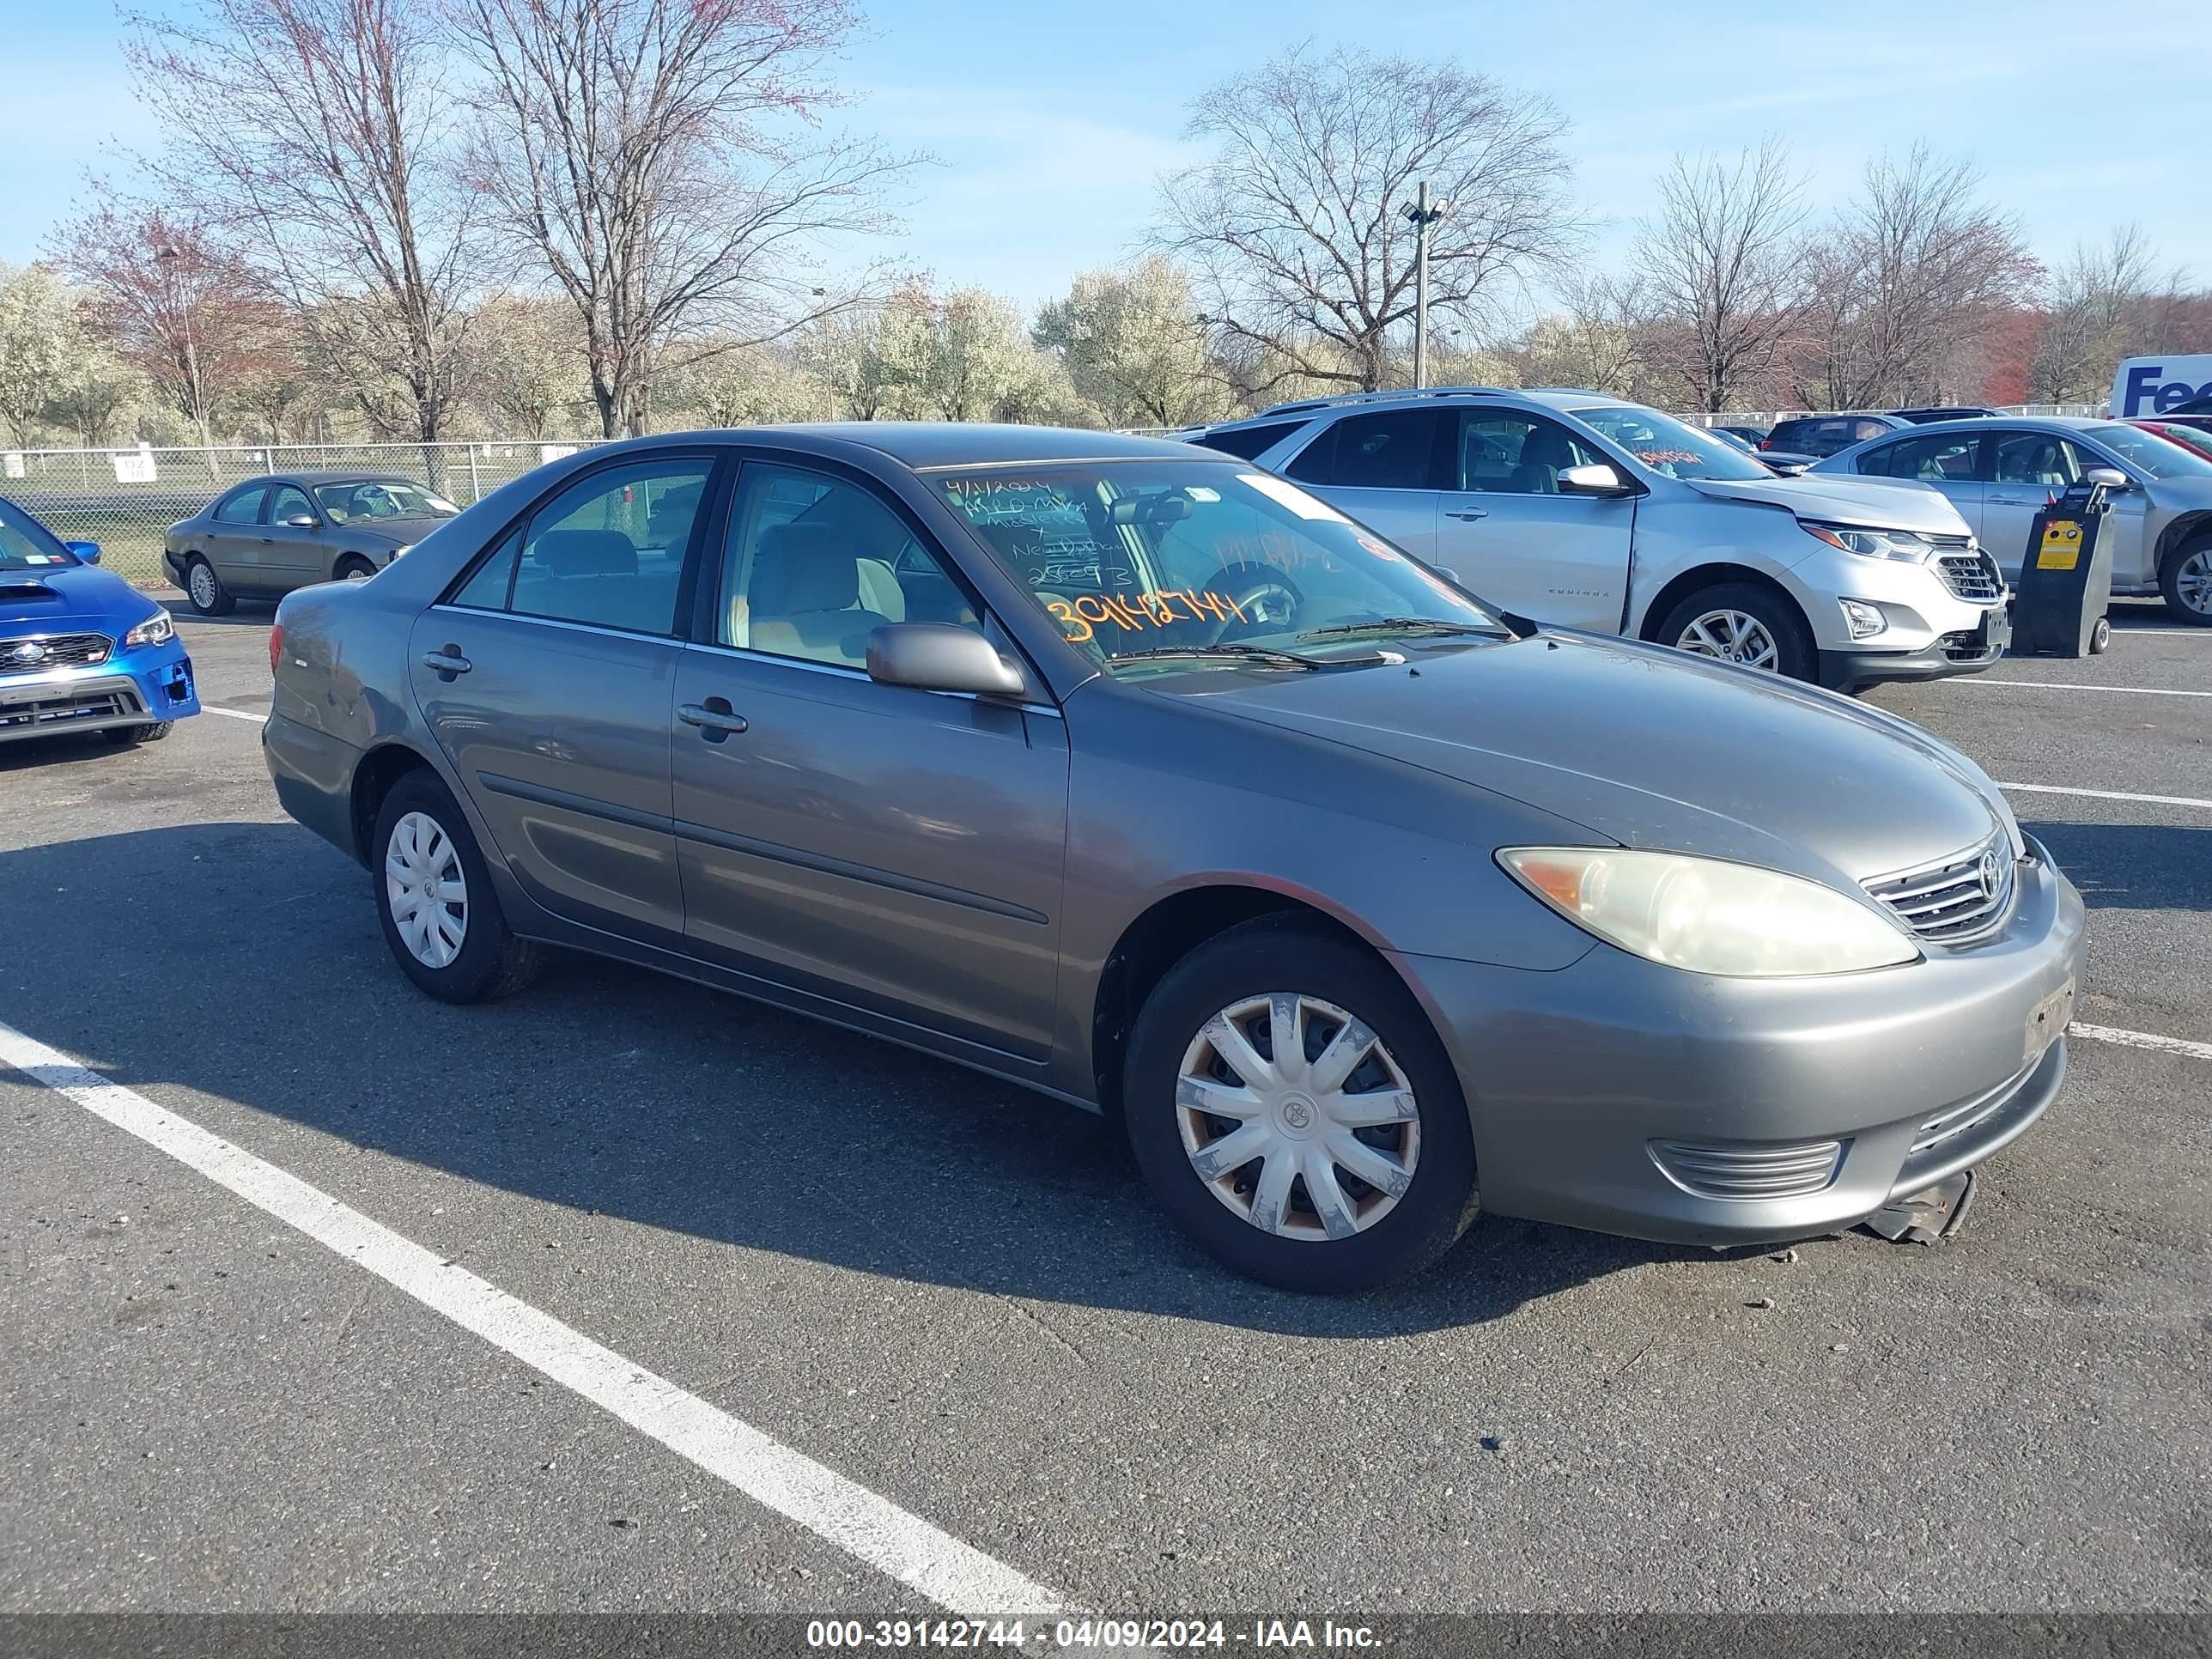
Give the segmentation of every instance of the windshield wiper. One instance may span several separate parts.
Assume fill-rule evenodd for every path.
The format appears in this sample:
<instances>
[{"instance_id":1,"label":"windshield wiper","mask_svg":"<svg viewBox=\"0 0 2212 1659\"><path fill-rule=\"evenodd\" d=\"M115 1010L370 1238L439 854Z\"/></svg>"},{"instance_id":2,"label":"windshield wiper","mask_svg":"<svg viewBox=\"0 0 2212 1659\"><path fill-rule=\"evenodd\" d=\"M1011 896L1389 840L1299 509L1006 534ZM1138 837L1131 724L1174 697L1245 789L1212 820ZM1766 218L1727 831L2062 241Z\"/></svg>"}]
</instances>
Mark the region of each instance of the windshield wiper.
<instances>
[{"instance_id":1,"label":"windshield wiper","mask_svg":"<svg viewBox=\"0 0 2212 1659\"><path fill-rule=\"evenodd\" d=\"M1498 635L1510 631L1496 627L1422 617L1386 617L1370 621L1340 623L1304 632L1297 636L1300 640L1311 640L1336 635L1376 633L1430 633L1455 635Z\"/></svg>"},{"instance_id":2,"label":"windshield wiper","mask_svg":"<svg viewBox=\"0 0 2212 1659\"><path fill-rule=\"evenodd\" d=\"M1326 659L1249 645L1230 643L1210 646L1162 647L1108 655L1108 665L1138 660L1177 659L1232 660L1257 666L1306 669L1335 665L1337 659Z\"/></svg>"}]
</instances>

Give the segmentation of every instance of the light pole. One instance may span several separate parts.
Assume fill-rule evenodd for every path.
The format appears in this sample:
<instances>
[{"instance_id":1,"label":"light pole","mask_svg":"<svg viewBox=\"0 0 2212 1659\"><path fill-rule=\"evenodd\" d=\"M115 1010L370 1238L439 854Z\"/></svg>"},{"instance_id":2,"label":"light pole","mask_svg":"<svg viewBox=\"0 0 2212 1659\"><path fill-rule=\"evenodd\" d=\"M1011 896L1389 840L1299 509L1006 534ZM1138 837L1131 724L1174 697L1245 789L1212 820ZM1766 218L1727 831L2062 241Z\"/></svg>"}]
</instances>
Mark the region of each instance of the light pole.
<instances>
[{"instance_id":1,"label":"light pole","mask_svg":"<svg viewBox=\"0 0 2212 1659\"><path fill-rule=\"evenodd\" d=\"M1414 386L1419 389L1428 385L1428 253L1431 227L1443 216L1449 204L1440 202L1431 205L1429 184L1425 179L1419 186L1417 201L1402 208L1403 216L1415 226L1417 234Z\"/></svg>"}]
</instances>

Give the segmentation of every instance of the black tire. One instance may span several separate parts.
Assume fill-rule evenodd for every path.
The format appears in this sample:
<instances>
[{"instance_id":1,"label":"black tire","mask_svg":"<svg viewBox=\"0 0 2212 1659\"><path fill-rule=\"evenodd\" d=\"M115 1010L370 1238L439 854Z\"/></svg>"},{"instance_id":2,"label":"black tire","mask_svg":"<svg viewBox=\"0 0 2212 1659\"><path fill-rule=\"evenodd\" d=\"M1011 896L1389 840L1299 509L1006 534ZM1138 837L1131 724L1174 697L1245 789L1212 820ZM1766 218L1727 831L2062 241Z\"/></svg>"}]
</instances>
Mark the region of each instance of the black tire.
<instances>
[{"instance_id":1,"label":"black tire","mask_svg":"<svg viewBox=\"0 0 2212 1659\"><path fill-rule=\"evenodd\" d=\"M1263 917L1231 930L1195 950L1169 972L1147 998L1132 1033L1122 1095L1125 1126L1134 1156L1159 1203L1198 1244L1240 1274L1285 1289L1311 1293L1358 1293L1415 1274L1444 1253L1470 1225L1478 1207L1472 1127L1456 1076L1430 1021L1398 977L1374 955L1308 922ZM1321 999L1356 1017L1376 1035L1414 1091L1419 1139L1410 1183L1391 1208L1347 1237L1295 1239L1266 1231L1222 1200L1194 1168L1179 1126L1178 1085L1186 1054L1208 1020L1244 999L1283 992Z\"/></svg>"},{"instance_id":2,"label":"black tire","mask_svg":"<svg viewBox=\"0 0 2212 1659\"><path fill-rule=\"evenodd\" d=\"M2088 647L2090 655L2102 655L2109 649L2112 638L2112 629L2108 617L2100 617L2094 624Z\"/></svg>"},{"instance_id":3,"label":"black tire","mask_svg":"<svg viewBox=\"0 0 2212 1659\"><path fill-rule=\"evenodd\" d=\"M1658 642L1677 648L1694 622L1713 611L1733 611L1752 617L1765 630L1776 647L1775 672L1793 679L1809 681L1816 678L1818 654L1803 617L1794 603L1768 589L1746 582L1719 583L1691 594L1669 611L1658 632Z\"/></svg>"},{"instance_id":4,"label":"black tire","mask_svg":"<svg viewBox=\"0 0 2212 1659\"><path fill-rule=\"evenodd\" d=\"M102 734L110 741L119 746L131 746L163 740L171 734L174 722L149 722L127 726L109 728Z\"/></svg>"},{"instance_id":5,"label":"black tire","mask_svg":"<svg viewBox=\"0 0 2212 1659\"><path fill-rule=\"evenodd\" d=\"M374 896L385 939L401 969L427 994L452 1003L466 1004L498 1000L521 989L535 978L543 966L544 948L514 933L505 921L483 859L465 817L442 782L425 769L404 775L390 790L380 805L369 850ZM450 841L466 889L464 924L459 948L448 963L435 966L418 957L403 937L394 914L386 870L394 830L410 814L421 814Z\"/></svg>"},{"instance_id":6,"label":"black tire","mask_svg":"<svg viewBox=\"0 0 2212 1659\"><path fill-rule=\"evenodd\" d=\"M2160 587L2166 606L2175 617L2191 626L2212 627L2212 590L2200 585L2194 589L2208 607L2197 610L2184 596L2180 582L2185 564L2200 582L2212 580L2212 538L2200 537L2185 545L2172 549L2160 564Z\"/></svg>"},{"instance_id":7,"label":"black tire","mask_svg":"<svg viewBox=\"0 0 2212 1659\"><path fill-rule=\"evenodd\" d=\"M366 580L377 574L377 568L371 560L358 555L350 555L340 560L335 568L334 579L340 581Z\"/></svg>"},{"instance_id":8,"label":"black tire","mask_svg":"<svg viewBox=\"0 0 2212 1659\"><path fill-rule=\"evenodd\" d=\"M184 585L188 602L198 614L207 617L223 617L235 611L237 598L224 586L211 563L204 556L194 553L185 560ZM198 580L198 572L205 572L205 583Z\"/></svg>"}]
</instances>

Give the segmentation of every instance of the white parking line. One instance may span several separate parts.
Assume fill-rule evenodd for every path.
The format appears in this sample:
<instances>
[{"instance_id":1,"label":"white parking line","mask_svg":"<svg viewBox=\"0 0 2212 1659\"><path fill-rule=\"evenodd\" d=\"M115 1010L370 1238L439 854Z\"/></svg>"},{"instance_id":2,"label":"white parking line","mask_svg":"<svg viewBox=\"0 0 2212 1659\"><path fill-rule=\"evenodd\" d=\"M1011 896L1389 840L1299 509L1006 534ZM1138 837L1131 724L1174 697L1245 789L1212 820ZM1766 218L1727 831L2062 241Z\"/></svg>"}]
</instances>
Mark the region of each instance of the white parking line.
<instances>
[{"instance_id":1,"label":"white parking line","mask_svg":"<svg viewBox=\"0 0 2212 1659\"><path fill-rule=\"evenodd\" d=\"M2182 806L2212 810L2212 799L2107 791L2094 789L2000 781L1997 787L2007 791L2078 796L2139 803Z\"/></svg>"},{"instance_id":2,"label":"white parking line","mask_svg":"<svg viewBox=\"0 0 2212 1659\"><path fill-rule=\"evenodd\" d=\"M2112 694L2198 697L2212 697L2212 691L2081 684L2054 682L2021 681L1966 676L1959 678L1956 683L1969 685Z\"/></svg>"},{"instance_id":3,"label":"white parking line","mask_svg":"<svg viewBox=\"0 0 2212 1659\"><path fill-rule=\"evenodd\" d=\"M2098 1041L2158 1051L2177 1054L2203 1060L2212 1060L2212 1044L2076 1022L2069 1029L2072 1033Z\"/></svg>"},{"instance_id":4,"label":"white parking line","mask_svg":"<svg viewBox=\"0 0 2212 1659\"><path fill-rule=\"evenodd\" d=\"M265 723L267 714L247 711L233 709L203 702L202 712L260 723Z\"/></svg>"},{"instance_id":5,"label":"white parking line","mask_svg":"<svg viewBox=\"0 0 2212 1659\"><path fill-rule=\"evenodd\" d=\"M4 1024L0 1024L0 1064L12 1067L200 1173L603 1409L763 1504L951 1611L968 1615L1048 1615L1069 1609L1058 1595L855 1482L849 1480L301 1181Z\"/></svg>"}]
</instances>

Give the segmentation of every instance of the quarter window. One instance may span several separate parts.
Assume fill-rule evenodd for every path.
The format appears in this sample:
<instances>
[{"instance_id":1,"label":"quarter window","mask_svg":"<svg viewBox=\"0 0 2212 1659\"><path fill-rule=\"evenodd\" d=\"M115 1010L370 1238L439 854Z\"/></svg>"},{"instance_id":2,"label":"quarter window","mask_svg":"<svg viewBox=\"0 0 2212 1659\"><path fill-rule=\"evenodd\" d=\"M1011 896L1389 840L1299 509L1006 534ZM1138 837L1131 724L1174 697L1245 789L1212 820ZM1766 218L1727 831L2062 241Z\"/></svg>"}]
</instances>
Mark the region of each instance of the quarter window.
<instances>
[{"instance_id":1,"label":"quarter window","mask_svg":"<svg viewBox=\"0 0 2212 1659\"><path fill-rule=\"evenodd\" d=\"M259 521L261 505L267 494L268 485L255 483L238 489L221 502L212 514L213 521L226 524L254 524Z\"/></svg>"},{"instance_id":2,"label":"quarter window","mask_svg":"<svg viewBox=\"0 0 2212 1659\"><path fill-rule=\"evenodd\" d=\"M723 561L716 623L718 642L735 647L855 668L866 665L868 635L877 628L906 620L948 623L981 630L978 609L939 559L913 534L902 519L869 489L828 475L769 465L744 466Z\"/></svg>"},{"instance_id":3,"label":"quarter window","mask_svg":"<svg viewBox=\"0 0 2212 1659\"><path fill-rule=\"evenodd\" d=\"M1401 409L1346 417L1327 428L1286 467L1287 476L1303 482L1341 488L1431 489L1438 487L1435 464L1439 416L1435 409Z\"/></svg>"},{"instance_id":4,"label":"quarter window","mask_svg":"<svg viewBox=\"0 0 2212 1659\"><path fill-rule=\"evenodd\" d=\"M1304 422L1275 422L1210 434L1193 440L1196 445L1242 459L1251 459L1300 428Z\"/></svg>"}]
</instances>

